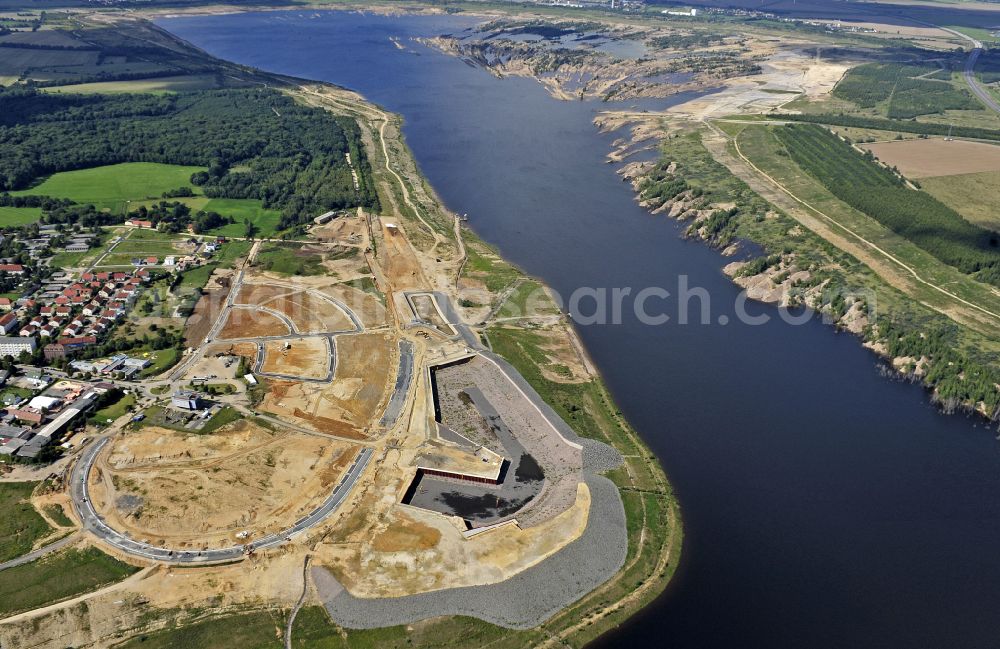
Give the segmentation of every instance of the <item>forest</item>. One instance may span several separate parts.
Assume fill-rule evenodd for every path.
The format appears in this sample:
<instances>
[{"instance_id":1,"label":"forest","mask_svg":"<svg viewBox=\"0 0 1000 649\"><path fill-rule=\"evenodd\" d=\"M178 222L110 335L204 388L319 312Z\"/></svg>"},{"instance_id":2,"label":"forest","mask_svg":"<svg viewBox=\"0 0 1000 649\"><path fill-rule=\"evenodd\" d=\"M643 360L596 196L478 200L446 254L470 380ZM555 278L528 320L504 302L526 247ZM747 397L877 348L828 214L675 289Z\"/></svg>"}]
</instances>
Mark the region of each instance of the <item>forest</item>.
<instances>
[{"instance_id":1,"label":"forest","mask_svg":"<svg viewBox=\"0 0 1000 649\"><path fill-rule=\"evenodd\" d=\"M977 109L981 105L964 89L955 88L950 81L950 69L931 65L892 63L871 63L852 68L838 84L833 91L834 96L854 103L862 108L876 108L885 101L885 113L889 118L903 119L955 109Z\"/></svg>"},{"instance_id":2,"label":"forest","mask_svg":"<svg viewBox=\"0 0 1000 649\"><path fill-rule=\"evenodd\" d=\"M981 278L987 281L995 280L1000 263L1000 235L969 223L956 212L925 192L910 188L899 175L875 162L871 153L863 155L825 128L813 125L789 125L775 129L778 138L796 164L823 184L833 195L897 233L905 237L940 260L966 273L982 272Z\"/></svg>"},{"instance_id":3,"label":"forest","mask_svg":"<svg viewBox=\"0 0 1000 649\"><path fill-rule=\"evenodd\" d=\"M201 91L160 96L144 95L92 95L48 94L31 87L0 88L0 147L5 151L0 160L0 191L24 189L52 173L127 162L148 162L205 166L207 170L191 178L210 197L260 199L266 208L282 210L281 230L305 222L326 211L360 206L375 207L378 199L367 181L356 191L344 153L353 151L360 177L367 179L371 171L361 145L359 128L353 119L335 116L321 109L302 106L277 91L262 88Z\"/></svg>"}]
</instances>

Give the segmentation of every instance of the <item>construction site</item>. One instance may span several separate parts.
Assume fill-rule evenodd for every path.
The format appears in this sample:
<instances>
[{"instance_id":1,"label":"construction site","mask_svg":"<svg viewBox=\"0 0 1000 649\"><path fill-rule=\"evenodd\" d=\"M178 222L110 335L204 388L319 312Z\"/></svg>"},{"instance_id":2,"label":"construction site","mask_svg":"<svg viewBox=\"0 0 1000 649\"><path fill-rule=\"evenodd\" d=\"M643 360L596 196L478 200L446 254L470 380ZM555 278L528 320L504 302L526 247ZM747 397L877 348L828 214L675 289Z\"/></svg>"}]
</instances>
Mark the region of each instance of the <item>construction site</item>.
<instances>
[{"instance_id":1,"label":"construction site","mask_svg":"<svg viewBox=\"0 0 1000 649\"><path fill-rule=\"evenodd\" d=\"M186 350L172 369L134 384L136 407L91 438L70 466L66 499L87 543L149 572L140 584L125 583L107 594L117 602L140 598L154 608L169 608L178 602L172 578L184 566L184 579L230 607L248 603L289 606L298 595L287 587L308 556L306 594L339 624L358 629L383 618L393 624L461 613L518 629L557 609L535 606L498 613L495 588L528 588L554 606L568 605L613 576L624 564L627 541L623 507L615 485L599 474L619 465L622 458L607 444L581 440L511 365L483 345L482 330L468 324L494 318L523 280L491 293L478 270L465 272L467 254L458 220L433 227L408 215L397 203L385 214L341 213L312 226L308 242L253 241L244 259L212 273L185 327ZM556 334L551 334L550 351L564 381L587 377L586 360L561 330ZM79 629L100 629L107 620L81 620ZM139 612L122 612L138 626ZM544 318L559 318L550 307Z\"/></svg>"},{"instance_id":2,"label":"construction site","mask_svg":"<svg viewBox=\"0 0 1000 649\"><path fill-rule=\"evenodd\" d=\"M257 241L237 267L214 275L187 326L189 348L174 369L143 383L145 415L117 422L87 447L74 465L70 498L77 518L99 546L140 565L197 565L240 582L240 564L269 565L309 553L317 598L346 623L360 610L397 600L409 618L420 619L425 601L411 607L408 597L442 597L436 607L446 612L454 588L500 584L551 564L560 555L610 533L622 549L591 565L574 598L616 571L624 557L624 528L615 526L621 511L613 486L584 468L590 450L509 364L487 350L451 303L459 297L437 289L462 262L425 261L406 236L410 226L361 213L336 217L316 226L316 242L281 253L323 268L314 274L289 273L260 259L271 244ZM602 452L614 465L617 455L606 446Z\"/></svg>"}]
</instances>

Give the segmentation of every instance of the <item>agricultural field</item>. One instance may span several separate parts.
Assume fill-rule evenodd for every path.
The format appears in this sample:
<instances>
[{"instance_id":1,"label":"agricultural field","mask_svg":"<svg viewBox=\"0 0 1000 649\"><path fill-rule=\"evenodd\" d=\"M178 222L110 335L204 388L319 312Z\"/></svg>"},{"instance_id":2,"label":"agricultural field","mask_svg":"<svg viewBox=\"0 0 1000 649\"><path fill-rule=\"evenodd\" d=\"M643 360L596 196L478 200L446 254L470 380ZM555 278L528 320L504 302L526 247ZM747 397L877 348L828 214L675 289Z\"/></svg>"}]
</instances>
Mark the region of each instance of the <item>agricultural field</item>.
<instances>
[{"instance_id":1,"label":"agricultural field","mask_svg":"<svg viewBox=\"0 0 1000 649\"><path fill-rule=\"evenodd\" d=\"M824 128L814 125L779 127L773 131L784 146L784 150L799 167L818 180L836 197L911 241L944 262L966 273L979 273L985 281L1000 283L1000 238L995 234L971 224L956 212L927 193L909 188L902 179L889 170L871 161Z\"/></svg>"},{"instance_id":2,"label":"agricultural field","mask_svg":"<svg viewBox=\"0 0 1000 649\"><path fill-rule=\"evenodd\" d=\"M96 67L99 52L95 50L39 50L31 48L3 47L3 55L0 59L0 74L7 76L19 77L27 72L31 71L31 77L46 80L56 78L64 78L61 72L66 71L72 72L81 70L85 67Z\"/></svg>"},{"instance_id":3,"label":"agricultural field","mask_svg":"<svg viewBox=\"0 0 1000 649\"><path fill-rule=\"evenodd\" d=\"M108 94L127 93L140 93L159 94L210 89L221 87L215 75L181 75L177 76L120 81L107 81L64 85L46 89L49 92L79 93L83 94L92 93L104 93Z\"/></svg>"},{"instance_id":4,"label":"agricultural field","mask_svg":"<svg viewBox=\"0 0 1000 649\"><path fill-rule=\"evenodd\" d=\"M0 505L4 514L0 518L0 563L31 551L35 543L48 535L52 530L30 502L31 495L38 482L22 482L20 483L0 483Z\"/></svg>"},{"instance_id":5,"label":"agricultural field","mask_svg":"<svg viewBox=\"0 0 1000 649\"><path fill-rule=\"evenodd\" d=\"M958 212L967 220L982 227L1000 231L1000 171L985 172L922 178L920 181L922 188L936 198Z\"/></svg>"},{"instance_id":6,"label":"agricultural field","mask_svg":"<svg viewBox=\"0 0 1000 649\"><path fill-rule=\"evenodd\" d=\"M158 198L165 192L183 187L198 191L190 182L190 176L204 168L150 163L124 163L114 165L57 173L30 189L11 193L14 195L43 195L58 198L67 198L82 204L93 204L99 208L108 208L115 212L124 212L130 202Z\"/></svg>"},{"instance_id":7,"label":"agricultural field","mask_svg":"<svg viewBox=\"0 0 1000 649\"><path fill-rule=\"evenodd\" d=\"M15 207L0 207L0 227L13 227L33 223L40 220L42 212L41 208L35 208L25 207L21 208Z\"/></svg>"},{"instance_id":8,"label":"agricultural field","mask_svg":"<svg viewBox=\"0 0 1000 649\"><path fill-rule=\"evenodd\" d=\"M883 142L861 145L863 149L870 151L882 162L888 166L897 168L904 177L922 179L927 177L956 175L992 171L1000 171L1000 145L960 140L948 140L937 138L928 138Z\"/></svg>"},{"instance_id":9,"label":"agricultural field","mask_svg":"<svg viewBox=\"0 0 1000 649\"><path fill-rule=\"evenodd\" d=\"M5 617L21 611L30 610L80 594L120 580L136 572L138 568L125 564L94 548L65 550L30 563L0 571L0 615Z\"/></svg>"}]
</instances>

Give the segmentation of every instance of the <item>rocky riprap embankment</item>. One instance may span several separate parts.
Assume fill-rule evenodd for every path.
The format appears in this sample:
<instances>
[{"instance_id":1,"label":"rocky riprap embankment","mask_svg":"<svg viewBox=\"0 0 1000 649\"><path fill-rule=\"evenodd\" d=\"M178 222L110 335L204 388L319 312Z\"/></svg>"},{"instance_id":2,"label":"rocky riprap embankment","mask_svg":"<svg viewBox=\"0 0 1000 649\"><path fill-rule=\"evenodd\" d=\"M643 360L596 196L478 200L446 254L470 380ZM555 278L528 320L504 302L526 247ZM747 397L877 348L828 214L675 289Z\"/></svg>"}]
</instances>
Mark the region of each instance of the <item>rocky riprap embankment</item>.
<instances>
[{"instance_id":1,"label":"rocky riprap embankment","mask_svg":"<svg viewBox=\"0 0 1000 649\"><path fill-rule=\"evenodd\" d=\"M597 473L615 468L623 462L616 449L595 440L579 440L584 447L584 474L591 496L591 504L586 528L581 536L553 555L507 580L493 584L447 589L394 598L358 598L348 593L329 571L321 567L314 567L311 574L318 593L332 620L342 627L363 629L407 624L432 617L459 615L475 617L506 628L523 629L535 627L592 591L615 575L625 563L628 541L624 508L616 484Z\"/></svg>"}]
</instances>

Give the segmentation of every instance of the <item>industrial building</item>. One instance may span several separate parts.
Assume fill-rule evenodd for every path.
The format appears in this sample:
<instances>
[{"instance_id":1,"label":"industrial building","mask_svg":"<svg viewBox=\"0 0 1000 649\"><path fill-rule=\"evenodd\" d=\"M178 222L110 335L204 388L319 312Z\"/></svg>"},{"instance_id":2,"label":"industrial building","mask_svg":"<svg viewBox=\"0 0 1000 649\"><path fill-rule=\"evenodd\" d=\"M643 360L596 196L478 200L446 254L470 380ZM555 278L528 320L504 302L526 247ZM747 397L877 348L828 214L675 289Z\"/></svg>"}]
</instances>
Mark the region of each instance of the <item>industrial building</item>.
<instances>
[{"instance_id":1,"label":"industrial building","mask_svg":"<svg viewBox=\"0 0 1000 649\"><path fill-rule=\"evenodd\" d=\"M201 396L197 393L192 391L182 390L174 393L171 402L173 406L179 408L187 410L196 410L200 409L201 401Z\"/></svg>"}]
</instances>

